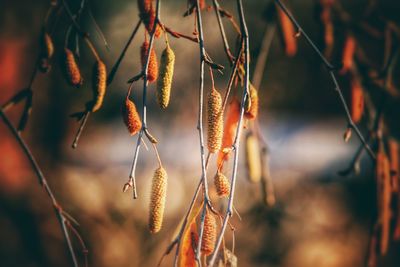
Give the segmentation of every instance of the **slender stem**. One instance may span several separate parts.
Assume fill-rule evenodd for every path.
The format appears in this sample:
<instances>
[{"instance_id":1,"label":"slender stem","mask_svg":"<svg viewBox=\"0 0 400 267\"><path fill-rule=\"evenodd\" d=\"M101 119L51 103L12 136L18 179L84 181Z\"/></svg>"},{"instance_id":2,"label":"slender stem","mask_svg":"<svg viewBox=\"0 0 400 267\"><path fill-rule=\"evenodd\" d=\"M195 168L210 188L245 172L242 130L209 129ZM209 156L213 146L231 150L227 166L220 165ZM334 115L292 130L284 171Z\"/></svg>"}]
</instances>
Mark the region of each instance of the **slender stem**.
<instances>
[{"instance_id":1,"label":"slender stem","mask_svg":"<svg viewBox=\"0 0 400 267\"><path fill-rule=\"evenodd\" d=\"M77 148L80 137L86 124L91 113L88 109L84 114L82 118L80 126L76 134L72 144L72 148L75 149Z\"/></svg>"},{"instance_id":2,"label":"slender stem","mask_svg":"<svg viewBox=\"0 0 400 267\"><path fill-rule=\"evenodd\" d=\"M223 42L225 52L231 65L233 65L234 61L234 59L229 46L226 35L223 23L221 17L220 10L220 6L217 0L213 0L213 4L217 19L221 35Z\"/></svg>"},{"instance_id":3,"label":"slender stem","mask_svg":"<svg viewBox=\"0 0 400 267\"><path fill-rule=\"evenodd\" d=\"M237 174L237 169L238 165L240 140L242 129L244 109L245 101L248 96L249 80L249 61L250 57L249 50L249 40L248 31L245 19L243 7L242 0L237 0L237 6L239 14L240 19L241 33L242 39L244 43L245 67L245 75L244 88L243 92L241 105L240 110L240 115L236 132L235 140L233 145L234 155L233 171L232 172L231 181L230 196L229 194L228 204L221 229L219 234L217 240L214 251L209 262L209 266L213 266L217 257L219 248L222 242L229 218L232 216L233 206L233 201L234 197Z\"/></svg>"},{"instance_id":4,"label":"slender stem","mask_svg":"<svg viewBox=\"0 0 400 267\"><path fill-rule=\"evenodd\" d=\"M44 175L32 153L27 145L11 122L5 114L1 108L0 111L0 115L6 125L15 137L30 163L35 173L39 180L40 185L44 188L47 194L51 200L56 214L60 224L61 228L69 250L71 258L75 267L78 267L78 263L74 252L70 236L67 229L66 223L69 220L63 216L62 208L59 204L52 191Z\"/></svg>"},{"instance_id":5,"label":"slender stem","mask_svg":"<svg viewBox=\"0 0 400 267\"><path fill-rule=\"evenodd\" d=\"M375 159L375 154L370 147L363 136L358 128L353 121L341 89L337 81L335 73L335 67L326 59L322 53L308 35L303 29L294 17L289 11L285 5L279 0L275 0L275 2L281 9L296 27L298 31L298 33L303 35L309 44L317 54L323 63L327 68L333 82L335 86L335 89L338 94L346 115L348 126L353 129L361 142L365 148L372 159Z\"/></svg>"}]
</instances>

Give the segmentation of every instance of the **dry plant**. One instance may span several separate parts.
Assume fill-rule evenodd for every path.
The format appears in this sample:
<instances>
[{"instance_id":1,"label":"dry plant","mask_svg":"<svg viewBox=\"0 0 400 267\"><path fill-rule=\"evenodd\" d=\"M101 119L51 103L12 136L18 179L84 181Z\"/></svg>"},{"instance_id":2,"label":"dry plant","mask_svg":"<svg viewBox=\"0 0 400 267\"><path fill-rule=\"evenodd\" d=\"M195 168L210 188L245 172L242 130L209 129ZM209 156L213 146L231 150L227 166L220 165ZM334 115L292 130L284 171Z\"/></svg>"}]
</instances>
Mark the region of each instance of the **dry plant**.
<instances>
[{"instance_id":1,"label":"dry plant","mask_svg":"<svg viewBox=\"0 0 400 267\"><path fill-rule=\"evenodd\" d=\"M90 114L99 110L106 96L106 88L110 86L127 51L142 24L146 28L140 52L141 70L128 80L129 85L126 96L122 103L122 116L130 135L138 135L128 180L123 186L124 192L132 189L134 199L138 198L138 189L136 183L136 172L141 146L145 144L145 138L151 143L158 166L154 173L149 208L149 232L156 233L162 229L168 177L157 148L158 144L156 137L152 135L147 122L147 97L150 84L155 83L157 101L161 109L168 109L173 83L175 54L168 40L169 36L198 44L199 52L198 114L197 121L201 169L201 175L197 187L182 221L160 261L175 248L174 266L231 266L235 265L234 238L230 249L226 247L225 233L229 225L233 238L235 227L230 221L236 211L234 205L240 147L243 132L246 127L245 147L248 177L251 182L259 184L263 194L263 201L270 207L276 202L272 180L268 166L269 156L268 145L261 134L259 119L259 87L273 36L277 30L281 36L287 56L294 56L298 50L297 38L303 37L315 52L328 72L343 108L347 121L344 138L347 142L354 131L361 144L349 168L340 174L347 175L357 171L362 153L366 151L375 163L378 213L371 227L371 241L368 250L367 265L376 266L377 253L382 256L386 254L392 239L400 240L399 147L397 141L389 137L393 135L393 121L385 108L388 102L399 99L392 80L394 66L397 62L399 53L398 41L400 30L394 23L386 20L383 36L385 47L385 60L382 70L371 67L357 43L357 38L352 27L358 27L370 34L370 29L354 22L337 1L318 0L319 17L324 31L324 51L319 49L282 1L276 0L272 4L275 16L269 20L252 80L250 82L250 41L242 0L237 0L237 18L222 7L217 0L212 0L212 6L208 6L206 1L190 0L184 16L194 16L195 24L193 35L180 34L161 22L161 0L138 0L139 19L119 57L109 71L88 34L81 27L80 18L84 9L90 9L86 0L81 0L79 8L73 12L66 0L53 0L45 20L41 37L41 46L36 65L27 87L1 106L0 115L23 149L42 185L52 201L71 255L74 266L78 265L69 233L74 234L81 242L85 255L87 249L76 229L74 220L64 211L54 195L33 155L21 135L27 123L32 106L33 82L38 72L50 72L53 55L60 49L53 44L52 34L57 27L57 17L63 12L69 17L70 23L66 29L64 47L60 50L64 57L63 69L68 83L74 87L83 87L86 83L78 63L79 47L73 40L84 41L94 57L92 86L93 98L87 102L83 111L71 114L81 122L72 146L76 148ZM224 90L218 90L214 83L214 74L224 74L225 67L213 61L206 49L207 45L203 30L203 13L214 9L229 67L229 80ZM333 17L346 26L347 31L342 50L342 66L334 66L329 59L337 42L334 33L335 22ZM214 201L228 201L222 210L215 209L209 194L208 168L211 157L215 155L214 185L220 198ZM24 111L16 128L10 121L5 112L25 99ZM338 82L337 74L346 76L350 80L351 96L349 106ZM226 32L223 19L227 20L237 33L237 46L233 54ZM142 82L142 108L138 110L131 94L135 82ZM356 124L363 120L365 109L369 111L370 131L365 139ZM164 37L165 46L160 64L153 44ZM380 91L383 96L379 102L367 88ZM205 81L208 66L212 87L207 91ZM204 124L207 125L207 140L204 135ZM230 168L227 163L231 158L234 162ZM104 46L109 46L104 38Z\"/></svg>"}]
</instances>

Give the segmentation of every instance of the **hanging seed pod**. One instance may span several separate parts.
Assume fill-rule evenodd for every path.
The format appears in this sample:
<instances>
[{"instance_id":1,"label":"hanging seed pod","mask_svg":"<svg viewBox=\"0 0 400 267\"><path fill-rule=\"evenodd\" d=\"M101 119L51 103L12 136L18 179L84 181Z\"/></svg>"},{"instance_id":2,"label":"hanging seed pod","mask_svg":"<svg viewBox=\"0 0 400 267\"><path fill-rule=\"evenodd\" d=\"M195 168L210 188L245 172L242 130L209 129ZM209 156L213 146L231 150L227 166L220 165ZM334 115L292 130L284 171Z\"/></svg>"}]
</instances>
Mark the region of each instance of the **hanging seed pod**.
<instances>
[{"instance_id":1,"label":"hanging seed pod","mask_svg":"<svg viewBox=\"0 0 400 267\"><path fill-rule=\"evenodd\" d=\"M246 164L248 176L249 181L255 183L260 181L262 174L262 169L261 162L259 145L258 140L256 136L250 132L246 135L245 143L246 157Z\"/></svg>"},{"instance_id":2,"label":"hanging seed pod","mask_svg":"<svg viewBox=\"0 0 400 267\"><path fill-rule=\"evenodd\" d=\"M157 79L158 75L158 66L156 52L155 54L154 48L152 48L150 54L147 75L147 79L149 82L153 82ZM144 69L146 62L148 54L149 47L149 43L146 41L144 41L141 47L141 58L142 68Z\"/></svg>"},{"instance_id":3,"label":"hanging seed pod","mask_svg":"<svg viewBox=\"0 0 400 267\"><path fill-rule=\"evenodd\" d=\"M342 60L343 66L340 72L342 74L346 73L347 72L352 68L354 59L354 55L356 47L356 43L355 39L352 35L348 35L346 38L344 45L342 56Z\"/></svg>"},{"instance_id":4,"label":"hanging seed pod","mask_svg":"<svg viewBox=\"0 0 400 267\"><path fill-rule=\"evenodd\" d=\"M76 59L73 53L70 49L66 48L64 50L64 62L67 80L71 85L76 87L78 88L82 85L83 81L79 67L76 61Z\"/></svg>"},{"instance_id":5,"label":"hanging seed pod","mask_svg":"<svg viewBox=\"0 0 400 267\"><path fill-rule=\"evenodd\" d=\"M218 196L223 197L228 196L230 193L230 183L228 179L222 172L218 171L217 172L214 178L214 185L215 185Z\"/></svg>"},{"instance_id":6,"label":"hanging seed pod","mask_svg":"<svg viewBox=\"0 0 400 267\"><path fill-rule=\"evenodd\" d=\"M102 105L104 97L106 90L106 79L107 81L106 67L104 63L100 60L97 60L94 66L93 71L93 90L94 98L92 102L92 106L91 111L94 112L98 110L99 110Z\"/></svg>"},{"instance_id":7,"label":"hanging seed pod","mask_svg":"<svg viewBox=\"0 0 400 267\"><path fill-rule=\"evenodd\" d=\"M249 93L247 98L246 101L248 104L245 103L245 108L247 107L245 114L244 112L245 117L251 120L253 120L257 117L258 113L259 103L258 93L254 86L251 83L249 86Z\"/></svg>"},{"instance_id":8,"label":"hanging seed pod","mask_svg":"<svg viewBox=\"0 0 400 267\"><path fill-rule=\"evenodd\" d=\"M139 17L140 17L146 28L146 29L150 35L151 34L153 30L155 23L156 13L153 5L153 1L151 0L138 0ZM155 32L155 37L159 37L162 31L161 27L157 24L157 26Z\"/></svg>"},{"instance_id":9,"label":"hanging seed pod","mask_svg":"<svg viewBox=\"0 0 400 267\"><path fill-rule=\"evenodd\" d=\"M54 53L54 45L51 36L45 31L43 31L41 36L40 45L40 54L39 65L38 67L41 72L46 73L50 70L51 66L49 61L52 57Z\"/></svg>"},{"instance_id":10,"label":"hanging seed pod","mask_svg":"<svg viewBox=\"0 0 400 267\"><path fill-rule=\"evenodd\" d=\"M201 252L205 255L209 255L214 251L216 239L217 231L217 227L216 220L213 214L207 210L206 212L204 224L204 230L202 240L201 248Z\"/></svg>"},{"instance_id":11,"label":"hanging seed pod","mask_svg":"<svg viewBox=\"0 0 400 267\"><path fill-rule=\"evenodd\" d=\"M162 224L165 205L167 185L167 173L163 167L159 167L155 172L153 178L152 184L150 204L149 221L149 229L151 233L156 233L160 231Z\"/></svg>"},{"instance_id":12,"label":"hanging seed pod","mask_svg":"<svg viewBox=\"0 0 400 267\"><path fill-rule=\"evenodd\" d=\"M175 54L168 44L163 52L161 57L160 70L160 78L157 83L157 101L161 109L165 109L168 105L170 100L170 96L172 80L173 76L175 59Z\"/></svg>"},{"instance_id":13,"label":"hanging seed pod","mask_svg":"<svg viewBox=\"0 0 400 267\"><path fill-rule=\"evenodd\" d=\"M208 137L207 141L209 153L213 153L217 152L221 148L223 131L223 118L221 110L222 106L222 98L219 92L214 88L213 88L208 96L207 107Z\"/></svg>"},{"instance_id":14,"label":"hanging seed pod","mask_svg":"<svg viewBox=\"0 0 400 267\"><path fill-rule=\"evenodd\" d=\"M356 123L360 122L364 111L364 95L363 90L359 81L354 77L352 77L351 84L351 107L350 105L351 113L351 117L354 123Z\"/></svg>"},{"instance_id":15,"label":"hanging seed pod","mask_svg":"<svg viewBox=\"0 0 400 267\"><path fill-rule=\"evenodd\" d=\"M381 255L385 255L388 249L390 238L390 226L391 210L390 206L391 200L391 188L390 165L389 160L386 154L383 149L379 149L381 150L377 153L376 162L376 170L378 197L378 206L379 220L381 228L380 243L380 251Z\"/></svg>"},{"instance_id":16,"label":"hanging seed pod","mask_svg":"<svg viewBox=\"0 0 400 267\"><path fill-rule=\"evenodd\" d=\"M217 166L221 167L224 161L228 160L229 156L229 154L224 152L227 150L231 148L233 144L236 132L236 128L239 120L240 114L240 102L235 98L229 105L227 113L227 116L223 131L223 135L221 148L219 153L218 156L217 162Z\"/></svg>"},{"instance_id":17,"label":"hanging seed pod","mask_svg":"<svg viewBox=\"0 0 400 267\"><path fill-rule=\"evenodd\" d=\"M124 105L122 107L122 113L124 122L127 127L128 131L129 131L131 136L132 136L139 132L142 127L142 123L140 117L138 113L135 105L134 102L127 98L125 101Z\"/></svg>"},{"instance_id":18,"label":"hanging seed pod","mask_svg":"<svg viewBox=\"0 0 400 267\"><path fill-rule=\"evenodd\" d=\"M289 18L286 15L281 9L279 6L276 6L279 23L282 37L285 49L285 52L287 56L293 56L296 54L297 50L297 41L295 37L296 33L293 25Z\"/></svg>"}]
</instances>

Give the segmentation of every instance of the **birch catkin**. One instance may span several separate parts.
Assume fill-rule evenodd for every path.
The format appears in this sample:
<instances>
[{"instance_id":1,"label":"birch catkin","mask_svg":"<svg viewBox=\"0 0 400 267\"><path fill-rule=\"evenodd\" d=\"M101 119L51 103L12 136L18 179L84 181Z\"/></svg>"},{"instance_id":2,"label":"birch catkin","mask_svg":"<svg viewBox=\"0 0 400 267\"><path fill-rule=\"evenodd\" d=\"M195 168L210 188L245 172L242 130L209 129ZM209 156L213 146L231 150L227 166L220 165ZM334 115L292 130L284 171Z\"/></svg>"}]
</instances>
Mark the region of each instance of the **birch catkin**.
<instances>
[{"instance_id":1,"label":"birch catkin","mask_svg":"<svg viewBox=\"0 0 400 267\"><path fill-rule=\"evenodd\" d=\"M297 50L297 41L295 37L296 32L292 23L288 17L286 15L281 9L280 7L276 5L278 17L279 22L285 48L286 55L289 56L293 56L296 54Z\"/></svg>"},{"instance_id":2,"label":"birch catkin","mask_svg":"<svg viewBox=\"0 0 400 267\"><path fill-rule=\"evenodd\" d=\"M350 109L351 117L354 123L356 123L360 122L364 111L364 95L363 90L359 81L354 77L352 77L351 84L351 102Z\"/></svg>"},{"instance_id":3,"label":"birch catkin","mask_svg":"<svg viewBox=\"0 0 400 267\"><path fill-rule=\"evenodd\" d=\"M217 231L217 227L216 220L213 214L207 210L206 212L204 224L204 230L202 240L201 248L201 252L205 255L209 255L214 251L216 239Z\"/></svg>"},{"instance_id":4,"label":"birch catkin","mask_svg":"<svg viewBox=\"0 0 400 267\"><path fill-rule=\"evenodd\" d=\"M344 45L342 57L343 68L342 66L341 73L343 74L350 70L352 68L354 59L354 55L356 47L356 42L353 36L352 35L348 35L346 38Z\"/></svg>"},{"instance_id":5,"label":"birch catkin","mask_svg":"<svg viewBox=\"0 0 400 267\"><path fill-rule=\"evenodd\" d=\"M259 182L261 178L262 174L262 170L260 154L259 145L257 138L254 134L250 133L249 132L246 136L245 144L246 156L246 163L249 181L254 182Z\"/></svg>"},{"instance_id":6,"label":"birch catkin","mask_svg":"<svg viewBox=\"0 0 400 267\"><path fill-rule=\"evenodd\" d=\"M208 132L207 141L208 149L210 153L214 153L220 150L222 142L223 128L223 119L221 110L222 108L222 98L219 92L213 87L208 96L207 107L207 112Z\"/></svg>"},{"instance_id":7,"label":"birch catkin","mask_svg":"<svg viewBox=\"0 0 400 267\"><path fill-rule=\"evenodd\" d=\"M150 54L149 62L148 64L147 79L149 82L153 82L157 79L158 75L158 66L156 52L155 54L154 48L152 48ZM141 58L142 68L144 69L147 59L149 47L149 43L146 41L144 41L141 47Z\"/></svg>"},{"instance_id":8,"label":"birch catkin","mask_svg":"<svg viewBox=\"0 0 400 267\"><path fill-rule=\"evenodd\" d=\"M93 103L91 111L94 112L98 110L99 110L102 105L104 97L106 90L106 79L107 81L106 67L104 63L100 60L97 60L94 66L93 73L93 95L94 93Z\"/></svg>"},{"instance_id":9,"label":"birch catkin","mask_svg":"<svg viewBox=\"0 0 400 267\"><path fill-rule=\"evenodd\" d=\"M48 72L49 71L51 66L49 61L52 57L54 53L54 45L51 36L45 31L44 30L41 37L40 46L40 51L39 70L44 73Z\"/></svg>"},{"instance_id":10,"label":"birch catkin","mask_svg":"<svg viewBox=\"0 0 400 267\"><path fill-rule=\"evenodd\" d=\"M156 12L153 5L153 1L151 0L138 0L138 3L139 15L145 26L149 34L151 34L154 28L156 15ZM162 31L160 26L157 24L155 31L155 37L159 37Z\"/></svg>"},{"instance_id":11,"label":"birch catkin","mask_svg":"<svg viewBox=\"0 0 400 267\"><path fill-rule=\"evenodd\" d=\"M125 101L124 105L122 107L122 113L124 122L127 127L128 130L132 136L139 132L142 127L142 123L140 117L138 113L135 105L134 102L127 98Z\"/></svg>"},{"instance_id":12,"label":"birch catkin","mask_svg":"<svg viewBox=\"0 0 400 267\"><path fill-rule=\"evenodd\" d=\"M214 185L215 185L218 196L223 197L228 196L230 193L230 183L228 179L222 172L218 171L217 172L214 178Z\"/></svg>"},{"instance_id":13,"label":"birch catkin","mask_svg":"<svg viewBox=\"0 0 400 267\"><path fill-rule=\"evenodd\" d=\"M153 177L151 193L150 205L149 218L149 222L148 226L151 233L156 233L160 231L162 224L165 205L167 185L167 173L163 167L159 167L155 172Z\"/></svg>"},{"instance_id":14,"label":"birch catkin","mask_svg":"<svg viewBox=\"0 0 400 267\"><path fill-rule=\"evenodd\" d=\"M157 83L157 101L160 107L164 109L169 105L171 89L172 80L173 76L175 59L175 54L168 44L163 52L161 57L160 70L160 78Z\"/></svg>"},{"instance_id":15,"label":"birch catkin","mask_svg":"<svg viewBox=\"0 0 400 267\"><path fill-rule=\"evenodd\" d=\"M66 48L64 50L65 69L67 77L68 82L73 86L77 87L78 88L82 85L83 81L79 67L76 61L76 59L73 53L70 49Z\"/></svg>"},{"instance_id":16,"label":"birch catkin","mask_svg":"<svg viewBox=\"0 0 400 267\"><path fill-rule=\"evenodd\" d=\"M258 93L254 86L251 83L249 86L249 93L247 99L246 99L248 104L246 105L247 107L245 114L244 112L245 117L251 120L254 120L257 116L258 115L259 103Z\"/></svg>"}]
</instances>

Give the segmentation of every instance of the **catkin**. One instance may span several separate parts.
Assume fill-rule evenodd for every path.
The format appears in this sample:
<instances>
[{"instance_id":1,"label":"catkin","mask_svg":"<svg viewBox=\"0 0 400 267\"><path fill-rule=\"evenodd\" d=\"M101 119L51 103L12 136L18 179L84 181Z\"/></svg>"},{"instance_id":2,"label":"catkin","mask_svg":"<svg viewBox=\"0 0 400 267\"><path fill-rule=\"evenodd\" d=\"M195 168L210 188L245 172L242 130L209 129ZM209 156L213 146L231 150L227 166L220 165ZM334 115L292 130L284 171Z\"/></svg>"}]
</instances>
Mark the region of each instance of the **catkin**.
<instances>
[{"instance_id":1,"label":"catkin","mask_svg":"<svg viewBox=\"0 0 400 267\"><path fill-rule=\"evenodd\" d=\"M223 125L222 106L222 98L219 92L214 88L213 88L208 96L207 114L208 130L208 137L207 141L208 149L210 153L214 153L220 150L222 142L223 130Z\"/></svg>"},{"instance_id":2,"label":"catkin","mask_svg":"<svg viewBox=\"0 0 400 267\"><path fill-rule=\"evenodd\" d=\"M142 127L142 123L140 117L138 113L135 105L134 102L127 98L125 101L124 105L122 107L122 113L124 122L127 127L128 130L132 136L139 132Z\"/></svg>"},{"instance_id":3,"label":"catkin","mask_svg":"<svg viewBox=\"0 0 400 267\"><path fill-rule=\"evenodd\" d=\"M64 52L65 68L68 82L73 86L77 87L78 88L82 85L83 81L79 67L76 61L76 59L73 53L70 49L66 48L65 47Z\"/></svg>"},{"instance_id":4,"label":"catkin","mask_svg":"<svg viewBox=\"0 0 400 267\"><path fill-rule=\"evenodd\" d=\"M378 203L379 221L381 226L380 245L380 251L381 255L385 255L388 249L390 237L390 224L391 212L390 208L391 198L391 188L390 165L388 157L384 151L380 150L377 154L376 161L376 175L377 179L378 199Z\"/></svg>"},{"instance_id":5,"label":"catkin","mask_svg":"<svg viewBox=\"0 0 400 267\"><path fill-rule=\"evenodd\" d=\"M356 47L356 42L353 36L349 35L346 38L344 45L342 57L343 68L342 66L341 73L343 74L350 70L352 68L354 59L354 55Z\"/></svg>"},{"instance_id":6,"label":"catkin","mask_svg":"<svg viewBox=\"0 0 400 267\"><path fill-rule=\"evenodd\" d=\"M201 252L205 255L209 255L214 251L216 239L217 231L217 227L216 220L213 214L207 210L206 212L204 224L204 230L202 240L201 248Z\"/></svg>"},{"instance_id":7,"label":"catkin","mask_svg":"<svg viewBox=\"0 0 400 267\"><path fill-rule=\"evenodd\" d=\"M147 31L151 34L153 30L155 22L156 14L153 4L153 0L138 0L138 3L139 15L143 22L145 26ZM162 31L161 27L157 24L156 29L154 34L157 39L160 35Z\"/></svg>"},{"instance_id":8,"label":"catkin","mask_svg":"<svg viewBox=\"0 0 400 267\"><path fill-rule=\"evenodd\" d=\"M350 107L351 117L354 123L356 123L360 122L364 111L364 97L363 90L360 84L360 82L353 77L351 83L351 105Z\"/></svg>"},{"instance_id":9,"label":"catkin","mask_svg":"<svg viewBox=\"0 0 400 267\"><path fill-rule=\"evenodd\" d=\"M249 181L255 183L260 181L262 174L261 158L260 157L259 144L257 138L254 134L250 133L249 132L246 136L245 144L246 156L246 163Z\"/></svg>"},{"instance_id":10,"label":"catkin","mask_svg":"<svg viewBox=\"0 0 400 267\"><path fill-rule=\"evenodd\" d=\"M100 60L97 60L94 66L93 73L93 95L94 93L93 104L91 110L93 112L99 110L103 102L104 97L106 90L106 79L107 81L106 67L104 63Z\"/></svg>"},{"instance_id":11,"label":"catkin","mask_svg":"<svg viewBox=\"0 0 400 267\"><path fill-rule=\"evenodd\" d=\"M157 79L158 75L158 68L157 57L154 48L152 48L150 54L149 62L148 64L147 79L149 82L153 82ZM142 68L144 69L146 62L148 54L149 47L149 43L146 41L144 41L141 47L141 58Z\"/></svg>"},{"instance_id":12,"label":"catkin","mask_svg":"<svg viewBox=\"0 0 400 267\"><path fill-rule=\"evenodd\" d=\"M218 171L217 172L214 178L214 185L215 185L218 196L223 197L228 196L230 193L230 183L228 179L222 172Z\"/></svg>"},{"instance_id":13,"label":"catkin","mask_svg":"<svg viewBox=\"0 0 400 267\"><path fill-rule=\"evenodd\" d=\"M39 70L44 73L48 72L49 71L51 67L50 62L49 62L52 57L54 53L54 45L51 36L45 31L44 30L41 37L40 46L40 51Z\"/></svg>"},{"instance_id":14,"label":"catkin","mask_svg":"<svg viewBox=\"0 0 400 267\"><path fill-rule=\"evenodd\" d=\"M173 76L175 59L175 54L168 44L161 56L160 71L160 78L157 83L157 101L161 109L165 109L169 105L171 89L172 80Z\"/></svg>"},{"instance_id":15,"label":"catkin","mask_svg":"<svg viewBox=\"0 0 400 267\"><path fill-rule=\"evenodd\" d=\"M281 9L279 6L276 6L282 36L286 54L288 56L293 56L296 54L297 50L297 41L295 37L295 30L293 25L289 18L286 15Z\"/></svg>"},{"instance_id":16,"label":"catkin","mask_svg":"<svg viewBox=\"0 0 400 267\"><path fill-rule=\"evenodd\" d=\"M390 165L392 186L392 191L396 193L400 192L399 191L399 170L400 172L399 165L399 154L400 150L399 149L399 145L397 141L393 139L390 139L388 143L390 160Z\"/></svg>"},{"instance_id":17,"label":"catkin","mask_svg":"<svg viewBox=\"0 0 400 267\"><path fill-rule=\"evenodd\" d=\"M165 205L166 194L167 186L167 173L163 167L159 167L155 172L153 177L151 193L150 205L149 218L149 222L148 226L151 233L156 233L160 231L162 224Z\"/></svg>"},{"instance_id":18,"label":"catkin","mask_svg":"<svg viewBox=\"0 0 400 267\"><path fill-rule=\"evenodd\" d=\"M253 120L257 117L258 113L259 103L258 93L254 86L251 84L250 83L249 89L249 93L247 99L249 101L248 103L246 112L244 113L245 117L251 120Z\"/></svg>"}]
</instances>

